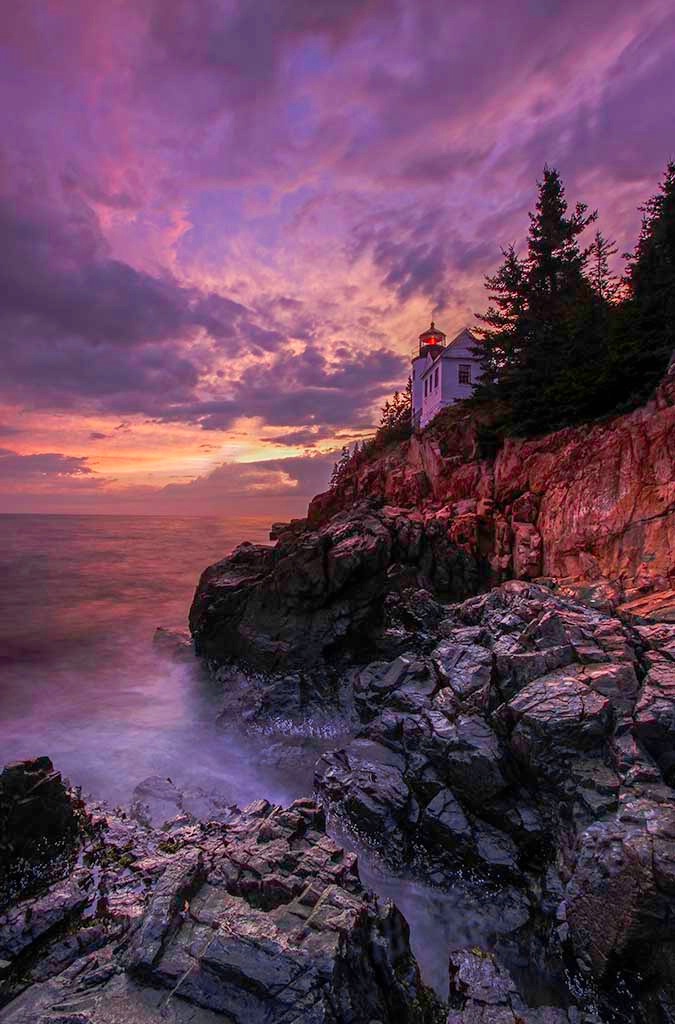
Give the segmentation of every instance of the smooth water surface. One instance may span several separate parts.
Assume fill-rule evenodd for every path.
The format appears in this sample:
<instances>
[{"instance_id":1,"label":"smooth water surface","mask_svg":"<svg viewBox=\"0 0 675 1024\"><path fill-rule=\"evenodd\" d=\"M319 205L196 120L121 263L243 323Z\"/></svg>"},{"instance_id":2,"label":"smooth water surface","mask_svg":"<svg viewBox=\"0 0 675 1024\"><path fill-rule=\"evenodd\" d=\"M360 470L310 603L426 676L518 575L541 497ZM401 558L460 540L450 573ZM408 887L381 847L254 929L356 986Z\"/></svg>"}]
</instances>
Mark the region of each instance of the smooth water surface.
<instances>
[{"instance_id":1,"label":"smooth water surface","mask_svg":"<svg viewBox=\"0 0 675 1024\"><path fill-rule=\"evenodd\" d=\"M163 657L151 643L156 626L185 627L196 583L203 568L227 554L240 540L264 541L267 537L267 521L124 516L0 515L0 763L47 753L65 776L96 798L127 803L136 784L149 775L170 776L177 786L200 785L241 804L260 797L287 801L311 788L311 772L280 780L274 768L251 756L250 744L218 722L223 693L195 663L180 664Z\"/></svg>"}]
</instances>

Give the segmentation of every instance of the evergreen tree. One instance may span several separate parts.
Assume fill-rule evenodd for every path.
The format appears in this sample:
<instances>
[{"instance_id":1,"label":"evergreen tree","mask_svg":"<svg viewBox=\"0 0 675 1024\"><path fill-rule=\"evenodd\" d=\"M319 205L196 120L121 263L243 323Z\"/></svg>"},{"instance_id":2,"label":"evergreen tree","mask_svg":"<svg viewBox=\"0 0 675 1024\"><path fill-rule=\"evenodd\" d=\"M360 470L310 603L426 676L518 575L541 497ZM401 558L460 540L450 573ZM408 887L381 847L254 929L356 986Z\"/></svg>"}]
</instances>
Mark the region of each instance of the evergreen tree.
<instances>
[{"instance_id":1,"label":"evergreen tree","mask_svg":"<svg viewBox=\"0 0 675 1024\"><path fill-rule=\"evenodd\" d=\"M412 380L409 376L404 393L396 391L391 401L387 400L382 408L380 423L375 440L379 446L395 440L402 440L410 436L412 429Z\"/></svg>"},{"instance_id":2,"label":"evergreen tree","mask_svg":"<svg viewBox=\"0 0 675 1024\"><path fill-rule=\"evenodd\" d=\"M588 251L588 271L587 276L595 295L606 302L611 303L617 299L621 285L620 279L610 270L610 260L616 254L618 250L615 242L605 239L602 232L598 230Z\"/></svg>"},{"instance_id":3,"label":"evergreen tree","mask_svg":"<svg viewBox=\"0 0 675 1024\"><path fill-rule=\"evenodd\" d=\"M579 237L588 225L596 219L597 213L587 214L587 205L578 202L570 215L562 181L556 169L546 167L539 189L536 211L530 215L525 291L526 307L519 331L509 395L513 425L518 432L535 433L555 429L568 421L573 397L570 393L570 378L579 362L584 362L584 340L579 318L579 308L588 302L589 286L584 273L590 250L579 248Z\"/></svg>"},{"instance_id":4,"label":"evergreen tree","mask_svg":"<svg viewBox=\"0 0 675 1024\"><path fill-rule=\"evenodd\" d=\"M347 473L352 457L348 444L342 447L340 456L334 465L329 484L329 489L333 490L337 489Z\"/></svg>"},{"instance_id":5,"label":"evergreen tree","mask_svg":"<svg viewBox=\"0 0 675 1024\"><path fill-rule=\"evenodd\" d=\"M675 345L675 162L670 161L656 194L642 207L643 218L641 232L634 252L628 256L627 281L628 295L613 350L619 390L630 405L646 399L663 375Z\"/></svg>"},{"instance_id":6,"label":"evergreen tree","mask_svg":"<svg viewBox=\"0 0 675 1024\"><path fill-rule=\"evenodd\" d=\"M510 374L519 353L519 347L524 315L527 307L525 266L512 245L502 251L504 261L496 274L486 276L485 285L488 290L490 304L486 313L477 316L484 326L477 330L481 343L474 348L474 352L481 361L481 375L474 393L476 400L508 399Z\"/></svg>"},{"instance_id":7,"label":"evergreen tree","mask_svg":"<svg viewBox=\"0 0 675 1024\"><path fill-rule=\"evenodd\" d=\"M555 169L545 168L535 211L530 217L527 255L521 259L511 247L503 251L504 261L495 275L485 278L490 300L487 312L479 316L482 344L477 347L482 363L482 375L475 393L476 400L498 400L502 430L525 434L539 433L631 407L649 397L665 370L675 345L675 163L670 163L657 193L644 205L642 229L634 252L630 255L626 277L620 282L612 272L610 262L618 249L597 230L592 244L583 249L579 237L598 215L579 202L569 213L562 180Z\"/></svg>"}]
</instances>

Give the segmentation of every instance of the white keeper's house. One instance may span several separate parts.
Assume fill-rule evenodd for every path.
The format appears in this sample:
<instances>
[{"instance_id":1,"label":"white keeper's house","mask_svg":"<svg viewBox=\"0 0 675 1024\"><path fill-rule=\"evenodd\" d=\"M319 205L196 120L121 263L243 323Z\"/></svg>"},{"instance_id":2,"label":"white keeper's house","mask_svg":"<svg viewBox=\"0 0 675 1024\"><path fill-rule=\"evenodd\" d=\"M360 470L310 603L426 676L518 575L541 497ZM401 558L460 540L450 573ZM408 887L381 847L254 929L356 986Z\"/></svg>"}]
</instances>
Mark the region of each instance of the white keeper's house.
<instances>
[{"instance_id":1,"label":"white keeper's house","mask_svg":"<svg viewBox=\"0 0 675 1024\"><path fill-rule=\"evenodd\" d=\"M441 409L458 401L470 397L480 373L480 362L474 351L478 341L468 328L463 328L449 343L444 332L437 329L433 320L429 329L419 335L419 351L416 350L412 358L412 390L413 424L416 429L424 428Z\"/></svg>"}]
</instances>

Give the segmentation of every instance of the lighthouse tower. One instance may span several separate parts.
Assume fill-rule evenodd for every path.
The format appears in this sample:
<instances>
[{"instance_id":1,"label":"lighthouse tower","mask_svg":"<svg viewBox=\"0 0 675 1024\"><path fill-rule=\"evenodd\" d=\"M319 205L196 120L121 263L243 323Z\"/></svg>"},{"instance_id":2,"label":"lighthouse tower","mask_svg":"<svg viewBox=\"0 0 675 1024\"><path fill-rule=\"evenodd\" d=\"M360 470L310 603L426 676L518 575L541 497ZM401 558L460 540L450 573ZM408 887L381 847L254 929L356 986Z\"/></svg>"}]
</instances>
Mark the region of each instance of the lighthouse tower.
<instances>
[{"instance_id":1,"label":"lighthouse tower","mask_svg":"<svg viewBox=\"0 0 675 1024\"><path fill-rule=\"evenodd\" d=\"M435 321L432 320L428 329L419 335L419 348L417 354L413 354L412 363L412 390L413 424L415 428L419 427L423 403L424 391L423 372L434 357L439 355L446 343L446 334L435 327Z\"/></svg>"},{"instance_id":2,"label":"lighthouse tower","mask_svg":"<svg viewBox=\"0 0 675 1024\"><path fill-rule=\"evenodd\" d=\"M444 332L437 329L433 320L430 327L419 335L419 346L412 356L412 405L414 430L424 428L443 408L470 397L481 372L480 360L477 354L478 341L468 328L464 328L449 343Z\"/></svg>"}]
</instances>

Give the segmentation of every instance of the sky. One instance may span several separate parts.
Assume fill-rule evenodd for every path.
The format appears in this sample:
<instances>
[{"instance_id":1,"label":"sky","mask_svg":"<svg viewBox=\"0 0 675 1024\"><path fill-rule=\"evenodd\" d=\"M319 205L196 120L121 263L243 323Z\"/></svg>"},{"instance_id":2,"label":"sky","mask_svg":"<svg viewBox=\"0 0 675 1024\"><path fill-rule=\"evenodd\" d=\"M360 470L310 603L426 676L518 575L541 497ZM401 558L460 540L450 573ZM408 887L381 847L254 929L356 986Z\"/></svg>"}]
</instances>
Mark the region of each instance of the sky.
<instances>
[{"instance_id":1,"label":"sky","mask_svg":"<svg viewBox=\"0 0 675 1024\"><path fill-rule=\"evenodd\" d=\"M524 246L537 181L546 162L560 169L570 199L599 209L599 226L624 251L633 246L640 222L638 207L653 191L675 149L675 0L220 0L4 0L0 43L0 511L302 516L308 498L325 487L338 448L373 432L383 400L406 381L412 348L431 317L451 336L485 307L484 277L498 266L503 245Z\"/></svg>"}]
</instances>

